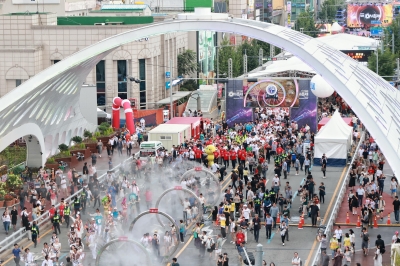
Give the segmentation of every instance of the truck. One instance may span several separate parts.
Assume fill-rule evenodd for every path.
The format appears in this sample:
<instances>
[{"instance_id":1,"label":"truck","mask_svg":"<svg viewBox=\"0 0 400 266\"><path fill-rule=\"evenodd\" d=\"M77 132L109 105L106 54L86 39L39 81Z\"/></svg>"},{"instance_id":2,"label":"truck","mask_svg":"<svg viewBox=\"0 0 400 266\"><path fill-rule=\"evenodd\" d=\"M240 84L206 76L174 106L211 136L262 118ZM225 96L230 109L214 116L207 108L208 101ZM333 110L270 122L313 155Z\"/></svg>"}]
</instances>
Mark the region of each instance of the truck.
<instances>
[{"instance_id":1,"label":"truck","mask_svg":"<svg viewBox=\"0 0 400 266\"><path fill-rule=\"evenodd\" d=\"M169 151L171 151L173 145L177 146L181 144L186 140L190 140L191 136L191 126L183 124L161 124L148 132L148 141L161 141L163 146Z\"/></svg>"},{"instance_id":2,"label":"truck","mask_svg":"<svg viewBox=\"0 0 400 266\"><path fill-rule=\"evenodd\" d=\"M191 136L196 140L200 138L200 134L202 129L203 129L203 122L201 117L175 117L166 122L166 124L177 124L190 125L191 129Z\"/></svg>"}]
</instances>

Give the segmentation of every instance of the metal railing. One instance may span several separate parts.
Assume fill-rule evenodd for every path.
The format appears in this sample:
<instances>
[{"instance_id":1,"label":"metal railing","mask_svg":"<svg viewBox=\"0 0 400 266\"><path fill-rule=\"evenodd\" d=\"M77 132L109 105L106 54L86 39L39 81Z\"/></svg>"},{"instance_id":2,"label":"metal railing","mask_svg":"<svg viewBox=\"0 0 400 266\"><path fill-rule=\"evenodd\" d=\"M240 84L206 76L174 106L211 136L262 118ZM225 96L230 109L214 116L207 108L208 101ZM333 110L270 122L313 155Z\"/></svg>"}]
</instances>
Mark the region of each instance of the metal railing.
<instances>
[{"instance_id":1,"label":"metal railing","mask_svg":"<svg viewBox=\"0 0 400 266\"><path fill-rule=\"evenodd\" d=\"M340 189L339 194L336 198L336 201L334 207L326 225L325 233L328 237L331 233L331 231L333 227L333 225L338 215L341 204L343 199L346 194L347 190L347 186L350 178L349 173L351 169L351 166L354 162L358 156L358 151L365 137L365 131L364 131L355 150L355 151L349 166L346 172L344 181L343 182ZM317 252L312 262L312 263L308 265L311 266L320 265L318 264L320 257L321 247L321 243L319 243Z\"/></svg>"},{"instance_id":2,"label":"metal railing","mask_svg":"<svg viewBox=\"0 0 400 266\"><path fill-rule=\"evenodd\" d=\"M25 168L26 162L25 161L23 162L18 164L7 170L7 172L8 174L15 169L21 167Z\"/></svg>"},{"instance_id":3,"label":"metal railing","mask_svg":"<svg viewBox=\"0 0 400 266\"><path fill-rule=\"evenodd\" d=\"M23 227L22 227L11 235L7 237L2 241L0 243L0 254L10 248L16 243L26 236L27 233L25 228ZM44 213L36 219L33 221L36 221L39 227L50 221L50 216L49 211L47 211ZM133 159L130 156L129 158L125 160L121 163L111 169L111 171L115 171L117 174L119 171L120 166ZM81 189L77 191L77 192L65 199L65 201L70 201L76 196L82 193L83 189ZM101 183L107 174L108 173L104 173L104 174L99 177L98 176L98 181ZM60 206L60 203L59 203L54 207L57 208Z\"/></svg>"}]
</instances>

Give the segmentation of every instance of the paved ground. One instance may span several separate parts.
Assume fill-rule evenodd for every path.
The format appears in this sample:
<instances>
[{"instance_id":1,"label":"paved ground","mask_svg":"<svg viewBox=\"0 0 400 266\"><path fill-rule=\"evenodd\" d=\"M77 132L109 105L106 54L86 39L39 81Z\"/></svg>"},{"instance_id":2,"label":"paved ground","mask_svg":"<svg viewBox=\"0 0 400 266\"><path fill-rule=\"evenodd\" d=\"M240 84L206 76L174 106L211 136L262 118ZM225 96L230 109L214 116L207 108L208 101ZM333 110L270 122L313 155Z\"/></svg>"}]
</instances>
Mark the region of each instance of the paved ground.
<instances>
[{"instance_id":1,"label":"paved ground","mask_svg":"<svg viewBox=\"0 0 400 266\"><path fill-rule=\"evenodd\" d=\"M291 265L291 261L294 252L298 252L303 261L311 259L310 250L316 247L314 243L317 229L305 226L302 231L295 226L291 226L289 232L289 242L286 242L283 248L279 233L273 231L272 239L267 241L265 228L261 229L260 234L260 242L263 246L264 253L263 257L268 263L273 262L279 265ZM339 181L344 172L343 168L327 168L327 179L322 179L322 173L319 171L311 171L318 188L321 181L325 183L327 193L325 204L321 204L321 214L326 220L329 216L326 212ZM216 263L211 261L207 258L205 259L197 257L199 253L192 240L180 254L179 252L178 262L182 265L210 265ZM230 244L230 236L223 245L222 251L227 252L230 259L229 265L240 265L238 254L233 244ZM288 176L288 180L295 191L299 187L305 177L304 173L298 176L296 176L292 173ZM300 199L298 196L294 198L294 203L291 209L292 220L297 220L299 215L298 210L300 206ZM255 249L257 244L254 240L254 236L249 232L249 240L247 246L248 251L255 253ZM272 180L273 172L269 170L268 175L269 180ZM215 228L212 234L214 235L220 233L219 229ZM305 223L310 225L312 220L306 217Z\"/></svg>"}]
</instances>

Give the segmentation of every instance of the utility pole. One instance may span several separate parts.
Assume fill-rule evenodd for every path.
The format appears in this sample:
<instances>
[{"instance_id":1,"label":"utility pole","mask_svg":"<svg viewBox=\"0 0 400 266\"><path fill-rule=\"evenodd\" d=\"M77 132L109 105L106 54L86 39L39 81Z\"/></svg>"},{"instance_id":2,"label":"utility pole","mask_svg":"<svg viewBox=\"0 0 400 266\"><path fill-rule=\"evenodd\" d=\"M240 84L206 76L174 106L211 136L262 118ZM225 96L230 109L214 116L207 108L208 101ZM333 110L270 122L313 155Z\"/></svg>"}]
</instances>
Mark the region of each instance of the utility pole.
<instances>
[{"instance_id":1,"label":"utility pole","mask_svg":"<svg viewBox=\"0 0 400 266\"><path fill-rule=\"evenodd\" d=\"M400 78L400 72L399 74L400 70L400 58L398 58L396 59L397 65L397 72L396 74L397 78L397 82Z\"/></svg>"},{"instance_id":2,"label":"utility pole","mask_svg":"<svg viewBox=\"0 0 400 266\"><path fill-rule=\"evenodd\" d=\"M376 71L377 75L379 75L378 70L378 66L379 58L378 53L378 49L377 47L375 54L376 52Z\"/></svg>"},{"instance_id":3,"label":"utility pole","mask_svg":"<svg viewBox=\"0 0 400 266\"><path fill-rule=\"evenodd\" d=\"M247 54L243 55L243 67L244 75L247 75L248 70L247 67L247 55L245 55Z\"/></svg>"},{"instance_id":4,"label":"utility pole","mask_svg":"<svg viewBox=\"0 0 400 266\"><path fill-rule=\"evenodd\" d=\"M392 52L394 55L395 48L394 50L395 46L394 37L394 33L392 33Z\"/></svg>"},{"instance_id":5,"label":"utility pole","mask_svg":"<svg viewBox=\"0 0 400 266\"><path fill-rule=\"evenodd\" d=\"M271 44L270 45L270 56L271 58L275 56L275 46Z\"/></svg>"},{"instance_id":6,"label":"utility pole","mask_svg":"<svg viewBox=\"0 0 400 266\"><path fill-rule=\"evenodd\" d=\"M259 50L259 66L262 66L263 62L263 50L261 47Z\"/></svg>"},{"instance_id":7,"label":"utility pole","mask_svg":"<svg viewBox=\"0 0 400 266\"><path fill-rule=\"evenodd\" d=\"M169 80L170 84L170 117L172 120L173 116L173 99L172 95L173 96L172 92L173 88L172 81L172 72L173 74L172 69L173 71L172 66L173 62L171 58L170 60L170 76Z\"/></svg>"},{"instance_id":8,"label":"utility pole","mask_svg":"<svg viewBox=\"0 0 400 266\"><path fill-rule=\"evenodd\" d=\"M256 252L255 261L255 266L262 266L263 250L262 251L263 246L262 244L258 244L256 247L256 249L255 254Z\"/></svg>"},{"instance_id":9,"label":"utility pole","mask_svg":"<svg viewBox=\"0 0 400 266\"><path fill-rule=\"evenodd\" d=\"M228 61L228 78L232 79L233 77L233 71L232 62L232 58L229 58Z\"/></svg>"}]
</instances>

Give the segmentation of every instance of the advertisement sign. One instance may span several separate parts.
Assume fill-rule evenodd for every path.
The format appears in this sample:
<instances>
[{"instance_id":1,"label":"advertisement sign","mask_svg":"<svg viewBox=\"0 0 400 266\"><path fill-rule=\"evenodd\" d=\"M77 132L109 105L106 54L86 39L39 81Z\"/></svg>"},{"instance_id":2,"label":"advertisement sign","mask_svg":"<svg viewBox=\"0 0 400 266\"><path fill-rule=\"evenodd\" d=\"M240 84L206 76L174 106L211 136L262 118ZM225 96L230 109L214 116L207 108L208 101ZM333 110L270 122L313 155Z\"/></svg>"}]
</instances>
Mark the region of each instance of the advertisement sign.
<instances>
[{"instance_id":1,"label":"advertisement sign","mask_svg":"<svg viewBox=\"0 0 400 266\"><path fill-rule=\"evenodd\" d=\"M291 108L290 113L290 121L296 121L299 129L303 126L309 125L311 132L316 132L317 128L317 97L311 92L310 85L310 80L296 80L299 88L299 108Z\"/></svg>"},{"instance_id":2,"label":"advertisement sign","mask_svg":"<svg viewBox=\"0 0 400 266\"><path fill-rule=\"evenodd\" d=\"M199 85L209 85L213 84L213 80L215 77L214 66L215 54L215 49L216 33L212 31L198 31L198 61L200 66L199 77Z\"/></svg>"},{"instance_id":3,"label":"advertisement sign","mask_svg":"<svg viewBox=\"0 0 400 266\"><path fill-rule=\"evenodd\" d=\"M380 25L384 27L388 26L392 23L393 17L393 8L392 4L388 4L364 5L355 5L349 4L347 11L347 26L351 28L358 27L364 27L368 28L374 25Z\"/></svg>"},{"instance_id":4,"label":"advertisement sign","mask_svg":"<svg viewBox=\"0 0 400 266\"><path fill-rule=\"evenodd\" d=\"M371 56L373 51L371 50L344 50L340 51L351 57L355 60L361 62L368 62L368 57Z\"/></svg>"},{"instance_id":5,"label":"advertisement sign","mask_svg":"<svg viewBox=\"0 0 400 266\"><path fill-rule=\"evenodd\" d=\"M272 0L272 9L275 10L280 10L284 9L284 0Z\"/></svg>"},{"instance_id":6,"label":"advertisement sign","mask_svg":"<svg viewBox=\"0 0 400 266\"><path fill-rule=\"evenodd\" d=\"M243 107L243 80L228 80L226 87L226 120L229 126L233 126L237 123L244 123L248 122L252 120L253 110L252 108Z\"/></svg>"},{"instance_id":7,"label":"advertisement sign","mask_svg":"<svg viewBox=\"0 0 400 266\"><path fill-rule=\"evenodd\" d=\"M267 107L299 107L299 100L298 96L299 92L297 81L296 79L259 79L247 80L243 80L243 92L245 96L244 101L244 107L260 107L262 108Z\"/></svg>"}]
</instances>

